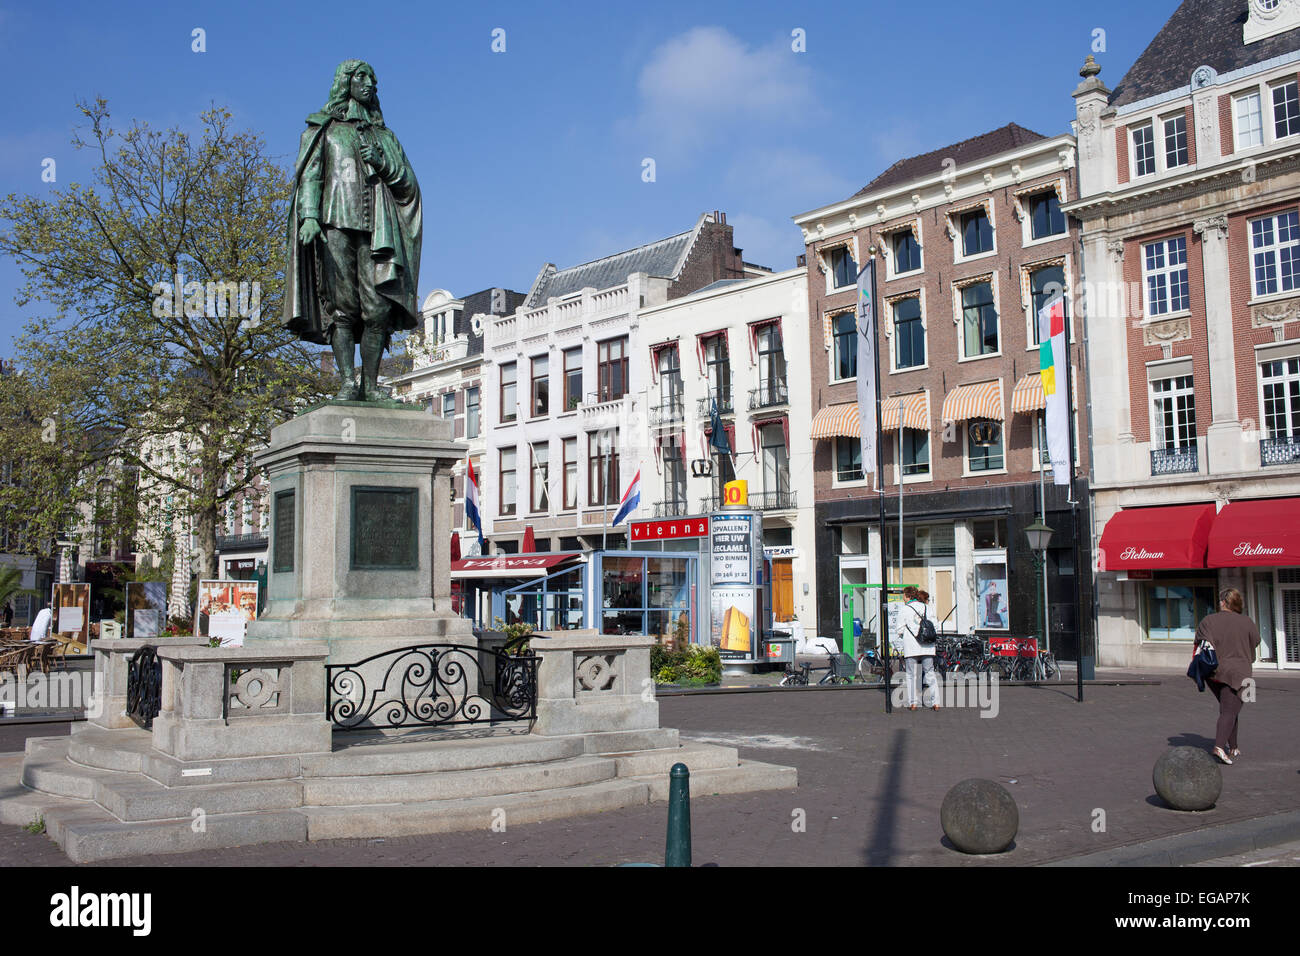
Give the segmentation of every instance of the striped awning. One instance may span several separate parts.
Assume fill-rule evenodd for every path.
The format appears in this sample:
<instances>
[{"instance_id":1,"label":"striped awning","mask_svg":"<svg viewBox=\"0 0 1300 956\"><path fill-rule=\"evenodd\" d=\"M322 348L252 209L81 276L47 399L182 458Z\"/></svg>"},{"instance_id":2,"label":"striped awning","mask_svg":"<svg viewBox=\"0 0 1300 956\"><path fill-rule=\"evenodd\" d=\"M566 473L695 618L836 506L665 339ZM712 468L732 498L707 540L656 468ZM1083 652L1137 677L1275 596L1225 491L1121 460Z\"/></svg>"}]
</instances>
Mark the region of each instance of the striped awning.
<instances>
[{"instance_id":1,"label":"striped awning","mask_svg":"<svg viewBox=\"0 0 1300 956\"><path fill-rule=\"evenodd\" d=\"M1045 400L1040 373L1032 373L1021 378L1017 383L1013 391L1012 399L1013 413L1026 413L1045 409Z\"/></svg>"},{"instance_id":2,"label":"striped awning","mask_svg":"<svg viewBox=\"0 0 1300 956\"><path fill-rule=\"evenodd\" d=\"M828 439L839 437L861 437L861 425L857 403L849 403L830 406L819 410L811 421L811 436L813 440Z\"/></svg>"},{"instance_id":3,"label":"striped awning","mask_svg":"<svg viewBox=\"0 0 1300 956\"><path fill-rule=\"evenodd\" d=\"M947 421L958 421L978 419L1004 420L1000 379L976 384L961 386L946 395L942 411L942 420Z\"/></svg>"},{"instance_id":4,"label":"striped awning","mask_svg":"<svg viewBox=\"0 0 1300 956\"><path fill-rule=\"evenodd\" d=\"M923 392L886 399L882 404L882 430L887 431L897 431L900 426L900 418L902 427L910 429L929 431L930 425L928 394Z\"/></svg>"}]
</instances>

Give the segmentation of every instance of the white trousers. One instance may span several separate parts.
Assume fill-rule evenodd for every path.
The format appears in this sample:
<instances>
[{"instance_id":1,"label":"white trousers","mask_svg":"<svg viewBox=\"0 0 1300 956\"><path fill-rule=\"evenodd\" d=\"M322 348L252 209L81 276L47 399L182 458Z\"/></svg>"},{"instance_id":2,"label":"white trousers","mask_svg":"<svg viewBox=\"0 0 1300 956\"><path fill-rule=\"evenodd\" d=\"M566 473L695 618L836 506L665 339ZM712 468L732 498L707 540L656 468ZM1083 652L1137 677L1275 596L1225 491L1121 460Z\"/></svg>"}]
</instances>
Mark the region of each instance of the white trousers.
<instances>
[{"instance_id":1,"label":"white trousers","mask_svg":"<svg viewBox=\"0 0 1300 956\"><path fill-rule=\"evenodd\" d=\"M920 705L931 707L939 704L937 675L934 669L934 656L928 655L920 657L908 657L904 659L906 675L907 706ZM922 678L924 689L924 701L921 700L922 694L918 684L918 674Z\"/></svg>"}]
</instances>

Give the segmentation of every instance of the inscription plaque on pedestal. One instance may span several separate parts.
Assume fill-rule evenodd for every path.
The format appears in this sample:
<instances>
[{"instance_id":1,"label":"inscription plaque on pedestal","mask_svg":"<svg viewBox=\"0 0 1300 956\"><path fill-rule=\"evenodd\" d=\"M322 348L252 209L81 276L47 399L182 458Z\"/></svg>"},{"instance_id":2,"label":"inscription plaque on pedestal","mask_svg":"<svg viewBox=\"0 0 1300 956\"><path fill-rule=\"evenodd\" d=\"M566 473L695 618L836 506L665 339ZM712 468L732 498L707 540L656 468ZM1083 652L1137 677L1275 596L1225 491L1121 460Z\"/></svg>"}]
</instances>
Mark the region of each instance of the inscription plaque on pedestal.
<instances>
[{"instance_id":1,"label":"inscription plaque on pedestal","mask_svg":"<svg viewBox=\"0 0 1300 956\"><path fill-rule=\"evenodd\" d=\"M295 519L295 491L289 490L275 493L273 518L274 528L274 539L272 561L272 570L276 573L294 571Z\"/></svg>"},{"instance_id":2,"label":"inscription plaque on pedestal","mask_svg":"<svg viewBox=\"0 0 1300 956\"><path fill-rule=\"evenodd\" d=\"M356 570L418 570L418 488L354 486L351 490L351 569Z\"/></svg>"}]
</instances>

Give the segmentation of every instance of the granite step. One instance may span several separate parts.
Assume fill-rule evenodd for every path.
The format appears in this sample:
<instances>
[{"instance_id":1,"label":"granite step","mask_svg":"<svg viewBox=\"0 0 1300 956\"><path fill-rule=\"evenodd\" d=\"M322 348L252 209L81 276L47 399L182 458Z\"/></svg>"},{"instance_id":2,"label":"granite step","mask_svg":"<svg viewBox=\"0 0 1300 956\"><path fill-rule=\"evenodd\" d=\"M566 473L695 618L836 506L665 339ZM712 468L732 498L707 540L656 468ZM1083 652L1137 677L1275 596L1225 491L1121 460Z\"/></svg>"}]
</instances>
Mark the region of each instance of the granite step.
<instances>
[{"instance_id":1,"label":"granite step","mask_svg":"<svg viewBox=\"0 0 1300 956\"><path fill-rule=\"evenodd\" d=\"M352 806L378 804L402 804L447 801L506 794L571 788L613 778L617 774L614 762L604 757L582 756L552 761L460 771L446 770L429 773L390 773L386 775L365 775L305 778L302 782L304 806Z\"/></svg>"},{"instance_id":2,"label":"granite step","mask_svg":"<svg viewBox=\"0 0 1300 956\"><path fill-rule=\"evenodd\" d=\"M136 857L219 849L274 842L302 842L308 839L308 819L298 809L262 812L209 815L199 828L192 820L122 823L105 812L101 818L85 813L61 825L57 839L72 862L83 863L127 857Z\"/></svg>"},{"instance_id":3,"label":"granite step","mask_svg":"<svg viewBox=\"0 0 1300 956\"><path fill-rule=\"evenodd\" d=\"M797 789L798 783L797 768L743 760L735 767L696 770L692 768L690 776L690 792L692 800L711 796L773 790ZM670 779L667 773L661 773L627 778L634 781L643 782L650 788L650 800L656 803L669 800Z\"/></svg>"},{"instance_id":4,"label":"granite step","mask_svg":"<svg viewBox=\"0 0 1300 956\"><path fill-rule=\"evenodd\" d=\"M68 757L75 763L97 769L124 772L138 772L142 770L144 757L153 752L151 733L137 728L114 730L93 727L66 738L69 742L67 750Z\"/></svg>"},{"instance_id":5,"label":"granite step","mask_svg":"<svg viewBox=\"0 0 1300 956\"><path fill-rule=\"evenodd\" d=\"M349 742L332 753L301 757L304 778L426 773L445 771L462 771L538 763L579 756L584 753L584 741L579 737L539 737L531 734L480 739L428 739L411 742L370 740L354 743Z\"/></svg>"},{"instance_id":6,"label":"granite step","mask_svg":"<svg viewBox=\"0 0 1300 956\"><path fill-rule=\"evenodd\" d=\"M647 805L651 789L646 782L610 779L562 789L467 798L453 801L436 801L395 806L308 807L303 810L308 820L308 838L313 841L332 839L367 839L410 836L500 828Z\"/></svg>"},{"instance_id":7,"label":"granite step","mask_svg":"<svg viewBox=\"0 0 1300 956\"><path fill-rule=\"evenodd\" d=\"M32 790L57 796L86 800L94 800L96 785L107 780L128 778L129 774L82 766L68 760L70 738L64 737L57 743L37 749L25 757L21 777L22 784Z\"/></svg>"},{"instance_id":8,"label":"granite step","mask_svg":"<svg viewBox=\"0 0 1300 956\"><path fill-rule=\"evenodd\" d=\"M218 815L299 808L302 804L302 784L296 780L274 781L169 788L141 775L118 775L119 779L99 780L95 782L94 799L96 803L123 821L132 822L182 820L187 826L199 810L209 818Z\"/></svg>"},{"instance_id":9,"label":"granite step","mask_svg":"<svg viewBox=\"0 0 1300 956\"><path fill-rule=\"evenodd\" d=\"M614 761L619 777L627 777L669 773L673 765L683 762L693 775L702 770L737 768L739 760L737 748L705 744L688 744L681 746L622 754L605 755Z\"/></svg>"}]
</instances>

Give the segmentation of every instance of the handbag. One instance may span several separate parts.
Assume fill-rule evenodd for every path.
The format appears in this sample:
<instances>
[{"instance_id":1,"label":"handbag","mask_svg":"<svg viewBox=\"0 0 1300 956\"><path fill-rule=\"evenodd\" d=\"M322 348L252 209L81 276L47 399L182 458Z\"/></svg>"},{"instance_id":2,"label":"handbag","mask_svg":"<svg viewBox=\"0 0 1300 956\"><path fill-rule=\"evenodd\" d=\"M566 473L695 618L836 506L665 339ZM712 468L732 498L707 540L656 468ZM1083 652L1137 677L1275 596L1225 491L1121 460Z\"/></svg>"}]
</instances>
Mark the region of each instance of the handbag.
<instances>
[{"instance_id":1,"label":"handbag","mask_svg":"<svg viewBox=\"0 0 1300 956\"><path fill-rule=\"evenodd\" d=\"M1218 667L1217 653L1211 643L1205 640L1191 662L1186 675L1196 681L1199 692L1204 692L1204 681L1211 676Z\"/></svg>"}]
</instances>

